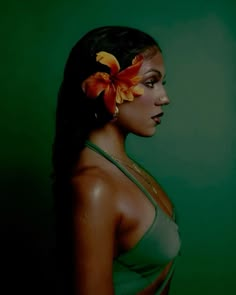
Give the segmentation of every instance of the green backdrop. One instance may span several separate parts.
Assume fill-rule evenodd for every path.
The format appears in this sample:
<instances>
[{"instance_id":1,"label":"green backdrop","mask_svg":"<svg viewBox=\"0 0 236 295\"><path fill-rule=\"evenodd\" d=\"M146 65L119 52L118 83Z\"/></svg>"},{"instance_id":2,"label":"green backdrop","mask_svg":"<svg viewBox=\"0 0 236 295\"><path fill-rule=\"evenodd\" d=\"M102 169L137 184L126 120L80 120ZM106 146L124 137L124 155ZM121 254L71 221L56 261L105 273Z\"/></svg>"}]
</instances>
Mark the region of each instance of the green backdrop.
<instances>
[{"instance_id":1,"label":"green backdrop","mask_svg":"<svg viewBox=\"0 0 236 295\"><path fill-rule=\"evenodd\" d=\"M14 286L32 294L53 294L55 265L54 256L55 239L54 228L53 203L50 188L51 158L51 147L53 139L56 97L65 61L72 46L85 32L97 26L111 24L128 25L140 28L152 34L159 42L163 50L167 69L167 89L171 102L165 109L165 115L156 135L152 138L147 139L130 136L127 145L128 150L156 176L175 203L178 209L183 246L182 252L172 285L171 295L226 294L235 294L236 256L236 187L235 183L236 171L236 90L235 86L236 68L236 3L232 1L173 1L108 1L104 0L84 1L55 0L27 1L10 0L1 6L1 127L1 178L2 194L1 216L3 227L1 238L3 247L4 273L10 281L7 285L8 293Z\"/></svg>"}]
</instances>

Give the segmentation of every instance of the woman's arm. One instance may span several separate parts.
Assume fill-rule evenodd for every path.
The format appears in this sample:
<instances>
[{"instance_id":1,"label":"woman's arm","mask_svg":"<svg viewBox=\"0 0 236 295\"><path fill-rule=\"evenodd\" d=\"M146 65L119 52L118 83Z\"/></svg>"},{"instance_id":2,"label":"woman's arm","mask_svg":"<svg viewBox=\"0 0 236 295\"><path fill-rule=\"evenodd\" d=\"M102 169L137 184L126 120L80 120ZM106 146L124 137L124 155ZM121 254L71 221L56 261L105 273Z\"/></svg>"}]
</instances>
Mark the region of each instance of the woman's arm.
<instances>
[{"instance_id":1,"label":"woman's arm","mask_svg":"<svg viewBox=\"0 0 236 295\"><path fill-rule=\"evenodd\" d=\"M115 243L115 237L116 225L118 222L118 217L116 211L114 197L114 193L106 177L103 177L101 171L92 171L90 169L72 180L72 184L75 192L76 204L74 212L74 216L76 268L76 294L83 295L89 295L93 294L100 295L110 295L114 294L112 278L112 271Z\"/></svg>"}]
</instances>

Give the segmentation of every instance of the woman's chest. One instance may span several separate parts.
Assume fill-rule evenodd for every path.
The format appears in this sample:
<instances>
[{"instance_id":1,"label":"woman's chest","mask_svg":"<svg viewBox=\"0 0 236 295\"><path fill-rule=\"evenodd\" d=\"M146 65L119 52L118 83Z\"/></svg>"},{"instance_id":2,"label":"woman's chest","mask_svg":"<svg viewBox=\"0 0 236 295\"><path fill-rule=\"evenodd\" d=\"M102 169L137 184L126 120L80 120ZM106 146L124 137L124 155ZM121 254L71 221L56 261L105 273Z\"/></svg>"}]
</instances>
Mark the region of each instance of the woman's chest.
<instances>
[{"instance_id":1,"label":"woman's chest","mask_svg":"<svg viewBox=\"0 0 236 295\"><path fill-rule=\"evenodd\" d=\"M137 178L142 187L142 188L131 182L124 180L120 192L119 204L119 208L122 217L118 233L118 239L120 247L122 251L126 251L134 247L151 227L155 219L156 215L157 208L163 212L167 218L171 219L173 211L173 205L164 191L158 184L151 186L141 179Z\"/></svg>"}]
</instances>

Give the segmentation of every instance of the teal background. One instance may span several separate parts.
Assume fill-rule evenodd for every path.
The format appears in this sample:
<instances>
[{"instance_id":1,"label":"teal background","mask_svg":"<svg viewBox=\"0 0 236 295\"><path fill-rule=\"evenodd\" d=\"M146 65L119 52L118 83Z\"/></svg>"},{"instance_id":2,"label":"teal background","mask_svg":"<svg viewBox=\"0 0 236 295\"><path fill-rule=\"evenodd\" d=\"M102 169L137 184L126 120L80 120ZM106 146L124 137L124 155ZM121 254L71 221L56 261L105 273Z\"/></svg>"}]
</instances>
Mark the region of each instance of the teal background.
<instances>
[{"instance_id":1,"label":"teal background","mask_svg":"<svg viewBox=\"0 0 236 295\"><path fill-rule=\"evenodd\" d=\"M165 115L155 137L145 139L130 135L127 145L128 150L156 176L176 205L179 216L183 247L171 290L171 295L224 294L234 294L236 269L236 197L235 177L236 173L236 99L235 79L236 75L236 3L232 1L152 1L89 1L85 2L60 0L24 1L10 0L1 5L1 113L1 185L2 189L1 222L2 226L1 237L3 248L4 276L12 281L7 286L8 293L14 286L32 294L52 294L55 281L55 271L54 250L55 245L53 203L50 188L51 158L51 148L54 132L54 121L57 93L66 59L72 46L85 32L99 25L116 24L133 26L147 31L158 40L163 50L167 71L167 89L171 102L165 109Z\"/></svg>"}]
</instances>

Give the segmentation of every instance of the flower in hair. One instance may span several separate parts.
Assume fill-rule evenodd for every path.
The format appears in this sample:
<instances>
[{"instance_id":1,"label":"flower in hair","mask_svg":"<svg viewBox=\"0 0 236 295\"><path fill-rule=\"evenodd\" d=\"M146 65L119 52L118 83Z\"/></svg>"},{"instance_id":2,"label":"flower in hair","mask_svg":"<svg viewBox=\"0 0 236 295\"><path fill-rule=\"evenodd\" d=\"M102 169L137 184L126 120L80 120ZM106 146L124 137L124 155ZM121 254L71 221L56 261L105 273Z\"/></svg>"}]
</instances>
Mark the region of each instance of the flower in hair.
<instances>
[{"instance_id":1,"label":"flower in hair","mask_svg":"<svg viewBox=\"0 0 236 295\"><path fill-rule=\"evenodd\" d=\"M86 79L82 84L82 88L86 95L91 98L95 98L101 94L104 90L104 102L107 109L112 115L115 111L116 103L120 104L124 102L125 100L129 101L133 101L134 97L138 96L143 94L144 89L136 85L141 81L141 77L137 76L138 73L143 61L143 57L141 55L137 55L132 61L132 65L121 71L119 63L115 57L115 56L111 54L104 51L97 52L96 61L109 67L110 69L110 74L103 72L97 72Z\"/></svg>"}]
</instances>

